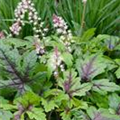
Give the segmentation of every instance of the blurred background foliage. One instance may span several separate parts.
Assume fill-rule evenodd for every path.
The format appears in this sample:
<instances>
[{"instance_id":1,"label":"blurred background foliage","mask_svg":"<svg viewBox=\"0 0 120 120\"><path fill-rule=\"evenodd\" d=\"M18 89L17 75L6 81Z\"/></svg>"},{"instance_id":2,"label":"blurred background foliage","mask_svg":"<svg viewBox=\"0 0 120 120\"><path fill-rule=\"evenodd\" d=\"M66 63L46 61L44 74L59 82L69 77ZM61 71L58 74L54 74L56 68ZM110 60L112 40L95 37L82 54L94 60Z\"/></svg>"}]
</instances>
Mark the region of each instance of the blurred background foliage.
<instances>
[{"instance_id":1,"label":"blurred background foliage","mask_svg":"<svg viewBox=\"0 0 120 120\"><path fill-rule=\"evenodd\" d=\"M39 15L46 24L46 26L52 29L52 18L53 14L56 14L62 16L65 20L72 31L75 35L80 36L81 34L81 24L82 26L82 32L87 30L90 28L96 28L96 35L99 34L108 34L120 36L120 0L87 0L87 3L85 4L82 3L82 0L33 0L34 3L39 14ZM0 30L4 30L8 32L9 32L9 27L14 21L14 11L17 5L20 0L0 0ZM23 29L23 35L21 36L26 36L31 34L32 36L32 32L30 32L30 29L32 26L28 24L26 28L26 25ZM83 17L83 12L84 14L84 21L82 21Z\"/></svg>"}]
</instances>

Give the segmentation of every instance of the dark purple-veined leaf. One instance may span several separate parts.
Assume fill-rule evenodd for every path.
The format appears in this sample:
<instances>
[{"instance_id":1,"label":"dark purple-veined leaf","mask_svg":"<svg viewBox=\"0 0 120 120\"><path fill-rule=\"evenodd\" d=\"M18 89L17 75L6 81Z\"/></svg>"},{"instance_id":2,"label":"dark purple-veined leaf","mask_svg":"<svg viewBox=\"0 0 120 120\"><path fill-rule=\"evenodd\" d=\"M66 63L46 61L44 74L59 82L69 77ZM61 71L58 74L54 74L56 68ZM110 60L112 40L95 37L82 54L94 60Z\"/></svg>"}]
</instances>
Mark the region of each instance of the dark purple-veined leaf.
<instances>
[{"instance_id":1,"label":"dark purple-veined leaf","mask_svg":"<svg viewBox=\"0 0 120 120\"><path fill-rule=\"evenodd\" d=\"M66 94L68 94L71 99L73 96L82 96L86 95L86 91L87 92L91 89L92 85L91 83L87 83L83 84L80 83L80 79L81 78L77 77L77 73L73 70L75 69L72 69L64 72L64 77L59 79L58 81L58 85L64 90Z\"/></svg>"},{"instance_id":2,"label":"dark purple-veined leaf","mask_svg":"<svg viewBox=\"0 0 120 120\"><path fill-rule=\"evenodd\" d=\"M106 109L101 108L97 110L96 108L91 106L91 108L90 106L87 110L87 113L91 119L92 120L119 120L120 118L120 117L115 114L110 113L110 111Z\"/></svg>"},{"instance_id":3,"label":"dark purple-veined leaf","mask_svg":"<svg viewBox=\"0 0 120 120\"><path fill-rule=\"evenodd\" d=\"M111 92L118 91L120 90L120 86L117 85L113 82L111 82L107 79L102 79L100 80L95 80L92 82L93 84L92 90L98 92L100 94L107 94L107 92Z\"/></svg>"},{"instance_id":4,"label":"dark purple-veined leaf","mask_svg":"<svg viewBox=\"0 0 120 120\"><path fill-rule=\"evenodd\" d=\"M119 116L120 114L120 97L115 93L111 93L113 94L109 95L109 104L110 108L114 110L114 112L118 114Z\"/></svg>"},{"instance_id":5,"label":"dark purple-veined leaf","mask_svg":"<svg viewBox=\"0 0 120 120\"><path fill-rule=\"evenodd\" d=\"M6 80L4 80L4 79L0 81L1 90L3 88L10 87L15 88L19 93L23 93L26 89L26 87L29 88L26 85L29 83L31 83L31 80L29 76L29 73L33 68L35 64L37 59L35 51L33 51L29 53L25 56L23 54L23 56L19 54L19 52L16 48L14 49L8 45L3 43L3 42L0 41L0 56L1 62L3 69L6 73ZM22 62L21 62L23 58L23 64L21 64Z\"/></svg>"},{"instance_id":6,"label":"dark purple-veined leaf","mask_svg":"<svg viewBox=\"0 0 120 120\"><path fill-rule=\"evenodd\" d=\"M102 55L91 55L90 57L88 56L84 56L86 57L82 59L78 59L76 62L76 66L79 72L80 78L81 76L82 81L86 81L87 82L92 80L93 78L102 73L105 72L105 69L107 65L105 63L104 65L104 60Z\"/></svg>"}]
</instances>

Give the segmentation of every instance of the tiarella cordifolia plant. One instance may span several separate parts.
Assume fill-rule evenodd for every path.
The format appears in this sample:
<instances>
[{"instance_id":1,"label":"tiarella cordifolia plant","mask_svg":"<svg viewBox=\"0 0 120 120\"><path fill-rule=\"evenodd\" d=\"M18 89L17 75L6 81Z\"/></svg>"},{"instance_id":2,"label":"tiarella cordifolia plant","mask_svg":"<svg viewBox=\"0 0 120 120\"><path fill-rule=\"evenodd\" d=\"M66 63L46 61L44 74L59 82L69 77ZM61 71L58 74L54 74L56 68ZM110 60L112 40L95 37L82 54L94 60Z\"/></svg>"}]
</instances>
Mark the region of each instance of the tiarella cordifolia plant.
<instances>
[{"instance_id":1,"label":"tiarella cordifolia plant","mask_svg":"<svg viewBox=\"0 0 120 120\"><path fill-rule=\"evenodd\" d=\"M46 37L43 33L47 31L47 29L43 27L43 24L35 10L34 5L30 0L22 0L16 10L16 21L13 25L11 30L15 31L12 37L8 38L3 37L8 34L6 33L0 32L0 120L120 120L120 99L119 95L120 89L119 81L120 77L120 38L116 36L104 35L99 35L95 37L95 29L92 28L84 33L83 36L79 37L74 36L74 42L75 43L71 44L73 38L70 36L73 35L69 31L66 23L61 17L54 15L53 23L57 34L53 34ZM15 38L18 34L22 28L16 29L20 24L21 28L27 22L23 19L28 16L28 21L33 24L34 34L33 36L27 36L23 39ZM35 45L36 49L35 51L33 45ZM44 47L46 47L46 52L44 48ZM22 16L24 12L24 16L20 17ZM86 2L85 0L82 2ZM61 1L57 1L58 3ZM38 53L40 57L37 55Z\"/></svg>"},{"instance_id":2,"label":"tiarella cordifolia plant","mask_svg":"<svg viewBox=\"0 0 120 120\"><path fill-rule=\"evenodd\" d=\"M55 15L53 15L53 25L56 31L56 32L60 37L60 41L66 46L66 50L69 52L71 52L71 48L70 45L71 47L72 38L72 34L70 30L68 30L68 28L67 24L62 17Z\"/></svg>"},{"instance_id":3,"label":"tiarella cordifolia plant","mask_svg":"<svg viewBox=\"0 0 120 120\"><path fill-rule=\"evenodd\" d=\"M82 38L76 38L76 41L72 47L74 53L66 52L66 49L60 49L65 47L64 44L60 44L60 42L50 41L49 39L47 42L47 53L38 59L38 57L35 50L33 50L33 43L30 41L24 41L20 39L14 38L8 38L0 41L0 97L0 117L3 120L19 120L24 119L33 120L31 119L40 120L47 120L52 119L59 120L99 120L120 120L119 111L120 98L118 92L120 91L120 87L118 83L120 76L120 68L119 61L120 47L119 45L120 39L117 37L106 35L100 35L91 39L94 31L91 29L85 33ZM86 40L79 45L79 40L84 40L82 39ZM46 58L46 63L41 62ZM112 49L108 46L115 46ZM113 40L109 44L109 39ZM59 37L55 39L59 41ZM86 33L87 37L85 38ZM114 102L116 99L116 103Z\"/></svg>"}]
</instances>

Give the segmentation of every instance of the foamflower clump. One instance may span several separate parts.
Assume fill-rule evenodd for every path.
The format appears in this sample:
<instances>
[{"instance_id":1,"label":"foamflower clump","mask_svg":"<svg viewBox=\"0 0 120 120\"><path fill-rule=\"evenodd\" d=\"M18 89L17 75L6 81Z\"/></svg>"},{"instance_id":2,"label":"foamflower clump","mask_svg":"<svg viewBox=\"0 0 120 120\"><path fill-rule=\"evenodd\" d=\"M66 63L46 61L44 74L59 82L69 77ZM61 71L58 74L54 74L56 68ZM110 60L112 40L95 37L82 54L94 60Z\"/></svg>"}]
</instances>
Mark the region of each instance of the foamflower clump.
<instances>
[{"instance_id":1,"label":"foamflower clump","mask_svg":"<svg viewBox=\"0 0 120 120\"><path fill-rule=\"evenodd\" d=\"M52 68L53 68L55 78L56 77L58 77L59 73L59 69L62 73L64 70L64 68L63 59L60 52L59 53L57 46L54 50L53 55L52 53L51 58L49 62L50 62Z\"/></svg>"},{"instance_id":2,"label":"foamflower clump","mask_svg":"<svg viewBox=\"0 0 120 120\"><path fill-rule=\"evenodd\" d=\"M72 38L72 34L70 30L68 30L68 26L67 25L63 18L56 15L53 15L53 25L56 31L56 32L60 37L61 43L62 41L65 46L66 46L66 50L69 52L71 52L71 48L70 45L71 47Z\"/></svg>"}]
</instances>

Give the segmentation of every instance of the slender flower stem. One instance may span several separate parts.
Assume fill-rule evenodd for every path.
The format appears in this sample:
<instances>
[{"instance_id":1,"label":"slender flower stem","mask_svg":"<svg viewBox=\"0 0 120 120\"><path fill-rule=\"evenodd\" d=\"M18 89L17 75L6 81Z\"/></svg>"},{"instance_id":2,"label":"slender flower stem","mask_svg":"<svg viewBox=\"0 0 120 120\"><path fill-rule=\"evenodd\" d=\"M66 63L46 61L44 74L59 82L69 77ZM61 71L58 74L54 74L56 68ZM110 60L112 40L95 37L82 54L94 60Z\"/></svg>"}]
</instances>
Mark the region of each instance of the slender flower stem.
<instances>
[{"instance_id":1,"label":"slender flower stem","mask_svg":"<svg viewBox=\"0 0 120 120\"><path fill-rule=\"evenodd\" d=\"M86 5L87 2L83 2L83 7L82 20L80 17L81 22L80 35L81 37L84 27L85 21L85 17Z\"/></svg>"}]
</instances>

